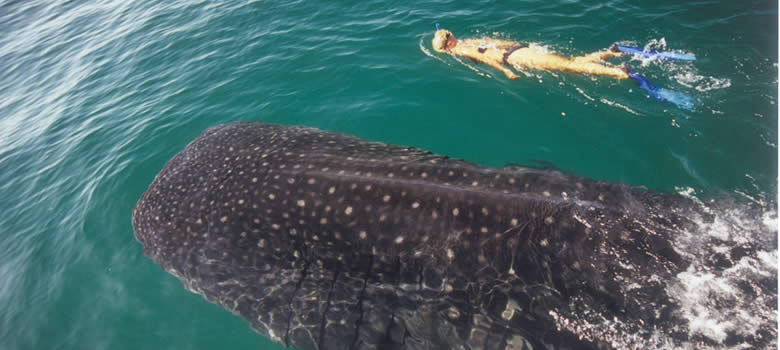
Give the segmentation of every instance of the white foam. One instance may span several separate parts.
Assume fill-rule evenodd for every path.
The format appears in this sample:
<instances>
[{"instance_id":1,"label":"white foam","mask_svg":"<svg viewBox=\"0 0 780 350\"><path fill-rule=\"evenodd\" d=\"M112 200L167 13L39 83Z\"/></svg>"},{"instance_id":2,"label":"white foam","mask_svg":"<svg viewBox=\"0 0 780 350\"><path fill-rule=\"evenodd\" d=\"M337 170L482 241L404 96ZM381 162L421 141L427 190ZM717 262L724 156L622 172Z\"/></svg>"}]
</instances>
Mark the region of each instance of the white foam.
<instances>
[{"instance_id":1,"label":"white foam","mask_svg":"<svg viewBox=\"0 0 780 350\"><path fill-rule=\"evenodd\" d=\"M693 265L685 272L678 274L679 284L669 289L670 295L678 299L681 303L683 315L689 320L689 333L703 335L718 342L723 342L727 336L726 329L733 327L733 323L718 316L717 301L714 306L707 302L700 302L700 296L705 290L707 294L720 295L724 294L733 295L734 291L729 285L720 280L712 273L697 271Z\"/></svg>"},{"instance_id":2,"label":"white foam","mask_svg":"<svg viewBox=\"0 0 780 350\"><path fill-rule=\"evenodd\" d=\"M419 42L419 47L421 51L424 54L439 61L449 65L449 63L437 55L433 54L424 44L424 40L422 37Z\"/></svg>"},{"instance_id":3,"label":"white foam","mask_svg":"<svg viewBox=\"0 0 780 350\"><path fill-rule=\"evenodd\" d=\"M551 49L548 45L538 44L539 43L530 42L529 44L528 42L528 47L540 53L546 53L551 54L555 53L555 51Z\"/></svg>"},{"instance_id":4,"label":"white foam","mask_svg":"<svg viewBox=\"0 0 780 350\"><path fill-rule=\"evenodd\" d=\"M639 113L628 107L624 105L617 102L612 101L605 98L601 98L599 101L607 105L623 109L624 110L635 115L640 115Z\"/></svg>"},{"instance_id":5,"label":"white foam","mask_svg":"<svg viewBox=\"0 0 780 350\"><path fill-rule=\"evenodd\" d=\"M709 76L706 77L698 74L691 70L685 70L676 73L673 78L676 82L686 87L696 89L697 91L704 92L714 90L727 88L731 86L731 80L727 78L717 78Z\"/></svg>"},{"instance_id":6,"label":"white foam","mask_svg":"<svg viewBox=\"0 0 780 350\"><path fill-rule=\"evenodd\" d=\"M778 229L778 219L777 212L771 211L767 211L769 212L765 212L762 216L762 220L761 221L764 226L768 228L773 228L776 233Z\"/></svg>"},{"instance_id":7,"label":"white foam","mask_svg":"<svg viewBox=\"0 0 780 350\"><path fill-rule=\"evenodd\" d=\"M592 97L586 94L581 88L578 87L574 88L583 96L587 99L591 101L595 102L595 99Z\"/></svg>"},{"instance_id":8,"label":"white foam","mask_svg":"<svg viewBox=\"0 0 780 350\"><path fill-rule=\"evenodd\" d=\"M760 280L777 277L777 249L769 244L777 231L777 214L775 210L764 207L761 217L757 219L752 210L737 205L727 208L711 208L695 197L693 189L688 188L678 188L678 193L693 200L705 212L715 216L710 221L695 216L689 218L699 225L695 232L682 232L676 238L675 246L677 251L692 262L686 270L678 274L674 280L667 283L667 292L680 306L679 315L688 321L688 335L705 337L718 344L723 344L730 334L752 337L759 336L759 331L773 328L777 319L777 309L767 307L777 295L761 288ZM730 262L730 266L714 266L713 259L716 255ZM734 247L743 247L744 256L731 256ZM739 344L734 348L749 348L748 344Z\"/></svg>"}]
</instances>

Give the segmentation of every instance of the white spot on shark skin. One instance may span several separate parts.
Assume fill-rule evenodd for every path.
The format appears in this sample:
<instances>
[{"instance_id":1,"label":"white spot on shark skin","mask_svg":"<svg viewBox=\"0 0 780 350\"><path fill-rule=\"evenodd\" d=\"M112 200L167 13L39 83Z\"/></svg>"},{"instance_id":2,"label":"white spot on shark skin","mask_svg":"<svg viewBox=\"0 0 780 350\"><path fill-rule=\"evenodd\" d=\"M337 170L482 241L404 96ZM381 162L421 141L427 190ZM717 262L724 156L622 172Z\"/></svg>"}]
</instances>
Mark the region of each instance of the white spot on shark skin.
<instances>
[{"instance_id":1,"label":"white spot on shark skin","mask_svg":"<svg viewBox=\"0 0 780 350\"><path fill-rule=\"evenodd\" d=\"M344 212L347 215L351 215L353 211L353 208L351 206L347 206Z\"/></svg>"},{"instance_id":2,"label":"white spot on shark skin","mask_svg":"<svg viewBox=\"0 0 780 350\"><path fill-rule=\"evenodd\" d=\"M331 194L335 193L335 187L331 186L328 191L329 194Z\"/></svg>"},{"instance_id":3,"label":"white spot on shark skin","mask_svg":"<svg viewBox=\"0 0 780 350\"><path fill-rule=\"evenodd\" d=\"M367 232L365 231L360 231L359 234L360 239L364 239L363 240L367 238Z\"/></svg>"},{"instance_id":4,"label":"white spot on shark skin","mask_svg":"<svg viewBox=\"0 0 780 350\"><path fill-rule=\"evenodd\" d=\"M383 202L387 203L388 202L390 201L391 197L390 195L384 195L383 198Z\"/></svg>"},{"instance_id":5,"label":"white spot on shark skin","mask_svg":"<svg viewBox=\"0 0 780 350\"><path fill-rule=\"evenodd\" d=\"M419 202L413 202L412 204L412 208L417 209L415 208L419 208L420 205Z\"/></svg>"},{"instance_id":6,"label":"white spot on shark skin","mask_svg":"<svg viewBox=\"0 0 780 350\"><path fill-rule=\"evenodd\" d=\"M446 254L447 256L450 260L454 259L455 255L453 250L451 248L447 248L446 250Z\"/></svg>"},{"instance_id":7,"label":"white spot on shark skin","mask_svg":"<svg viewBox=\"0 0 780 350\"><path fill-rule=\"evenodd\" d=\"M460 316L460 312L453 306L451 306L448 310L448 317L452 319L455 319L459 317Z\"/></svg>"},{"instance_id":8,"label":"white spot on shark skin","mask_svg":"<svg viewBox=\"0 0 780 350\"><path fill-rule=\"evenodd\" d=\"M220 218L220 221L223 223L227 222L228 219L227 216L224 216Z\"/></svg>"},{"instance_id":9,"label":"white spot on shark skin","mask_svg":"<svg viewBox=\"0 0 780 350\"><path fill-rule=\"evenodd\" d=\"M574 219L582 224L587 228L589 229L593 227L586 221L578 216L579 215L574 214L573 217Z\"/></svg>"},{"instance_id":10,"label":"white spot on shark skin","mask_svg":"<svg viewBox=\"0 0 780 350\"><path fill-rule=\"evenodd\" d=\"M502 313L502 318L508 321L511 320L514 315L515 311L515 310L522 311L522 308L520 308L516 301L510 298L507 302L505 309Z\"/></svg>"},{"instance_id":11,"label":"white spot on shark skin","mask_svg":"<svg viewBox=\"0 0 780 350\"><path fill-rule=\"evenodd\" d=\"M298 200L297 203L298 206L303 208L304 206L305 208L306 204L304 200Z\"/></svg>"},{"instance_id":12,"label":"white spot on shark skin","mask_svg":"<svg viewBox=\"0 0 780 350\"><path fill-rule=\"evenodd\" d=\"M404 237L403 236L399 236L395 239L395 243L397 244L401 244L404 240Z\"/></svg>"},{"instance_id":13,"label":"white spot on shark skin","mask_svg":"<svg viewBox=\"0 0 780 350\"><path fill-rule=\"evenodd\" d=\"M453 216L458 216L459 214L459 210L458 208L454 208L452 211Z\"/></svg>"},{"instance_id":14,"label":"white spot on shark skin","mask_svg":"<svg viewBox=\"0 0 780 350\"><path fill-rule=\"evenodd\" d=\"M268 198L272 200L274 200L276 198L275 194L272 193L268 195Z\"/></svg>"},{"instance_id":15,"label":"white spot on shark skin","mask_svg":"<svg viewBox=\"0 0 780 350\"><path fill-rule=\"evenodd\" d=\"M511 221L511 225L513 226L517 226L518 224L518 219L514 218L512 218Z\"/></svg>"}]
</instances>

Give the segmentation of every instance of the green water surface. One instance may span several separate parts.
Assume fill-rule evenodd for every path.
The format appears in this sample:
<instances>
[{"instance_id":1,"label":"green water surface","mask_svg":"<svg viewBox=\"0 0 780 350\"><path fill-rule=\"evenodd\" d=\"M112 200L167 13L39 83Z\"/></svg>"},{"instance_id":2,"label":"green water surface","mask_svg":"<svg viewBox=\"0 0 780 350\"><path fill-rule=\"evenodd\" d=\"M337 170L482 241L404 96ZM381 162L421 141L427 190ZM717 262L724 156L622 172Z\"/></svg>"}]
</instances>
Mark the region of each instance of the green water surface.
<instances>
[{"instance_id":1,"label":"green water surface","mask_svg":"<svg viewBox=\"0 0 780 350\"><path fill-rule=\"evenodd\" d=\"M586 176L667 191L693 190L703 198L724 193L775 206L777 193L777 91L778 69L777 3L772 1L506 1L146 1L0 1L0 214L0 349L280 349L248 328L239 318L185 290L178 281L142 255L141 245L133 238L130 216L133 206L165 162L211 125L242 120L305 125L352 134L371 140L413 146L490 166L539 163ZM530 71L520 80L510 81L492 69L432 52L430 43L436 22L461 37L489 36L535 42L563 55L579 55L606 48L614 42L694 53L696 62L649 62L620 58L659 85L694 96L697 105L692 112L649 98L635 83L569 73Z\"/></svg>"}]
</instances>

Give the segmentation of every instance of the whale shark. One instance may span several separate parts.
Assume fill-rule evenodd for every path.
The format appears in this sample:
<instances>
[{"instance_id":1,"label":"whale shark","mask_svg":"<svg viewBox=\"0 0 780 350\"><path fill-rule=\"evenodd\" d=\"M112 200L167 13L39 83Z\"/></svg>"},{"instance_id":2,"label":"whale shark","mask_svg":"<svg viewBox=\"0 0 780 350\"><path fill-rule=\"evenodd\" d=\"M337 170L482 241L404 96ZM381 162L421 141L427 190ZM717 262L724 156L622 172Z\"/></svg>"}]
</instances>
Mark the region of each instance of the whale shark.
<instances>
[{"instance_id":1,"label":"whale shark","mask_svg":"<svg viewBox=\"0 0 780 350\"><path fill-rule=\"evenodd\" d=\"M185 288L242 317L256 332L284 346L300 349L577 349L776 348L777 262L776 210L728 196L703 201L687 192L673 193L590 179L554 169L514 166L491 168L413 148L363 140L352 136L308 127L239 122L209 128L166 164L137 203L131 218L135 236L142 245L144 254L180 280Z\"/></svg>"}]
</instances>

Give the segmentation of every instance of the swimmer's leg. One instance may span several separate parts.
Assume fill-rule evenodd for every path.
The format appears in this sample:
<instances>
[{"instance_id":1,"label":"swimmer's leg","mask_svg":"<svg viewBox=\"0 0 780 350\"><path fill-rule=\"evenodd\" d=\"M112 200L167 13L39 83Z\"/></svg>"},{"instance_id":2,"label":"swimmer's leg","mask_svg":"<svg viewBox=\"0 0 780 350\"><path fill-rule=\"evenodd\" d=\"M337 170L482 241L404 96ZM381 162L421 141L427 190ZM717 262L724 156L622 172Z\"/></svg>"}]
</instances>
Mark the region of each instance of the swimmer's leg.
<instances>
[{"instance_id":1,"label":"swimmer's leg","mask_svg":"<svg viewBox=\"0 0 780 350\"><path fill-rule=\"evenodd\" d=\"M596 62L623 55L623 53L618 49L617 44L613 43L610 47L608 51L600 51L596 52L586 55L572 58L572 60Z\"/></svg>"},{"instance_id":2,"label":"swimmer's leg","mask_svg":"<svg viewBox=\"0 0 780 350\"><path fill-rule=\"evenodd\" d=\"M630 77L627 71L621 68L614 66L609 66L591 61L585 60L579 57L581 59L575 59L569 62L562 70L599 75L603 75L619 79L626 79Z\"/></svg>"},{"instance_id":3,"label":"swimmer's leg","mask_svg":"<svg viewBox=\"0 0 780 350\"><path fill-rule=\"evenodd\" d=\"M596 52L590 54L573 58L572 60L579 61L584 61L595 62L605 60L610 58L622 56L622 52L604 51L600 51Z\"/></svg>"},{"instance_id":4,"label":"swimmer's leg","mask_svg":"<svg viewBox=\"0 0 780 350\"><path fill-rule=\"evenodd\" d=\"M658 87L653 84L645 77L629 69L628 70L630 78L636 80L640 87L642 89L648 92L653 97L662 101L674 104L682 109L689 110L693 110L694 106L694 101L692 97L684 93Z\"/></svg>"}]
</instances>

